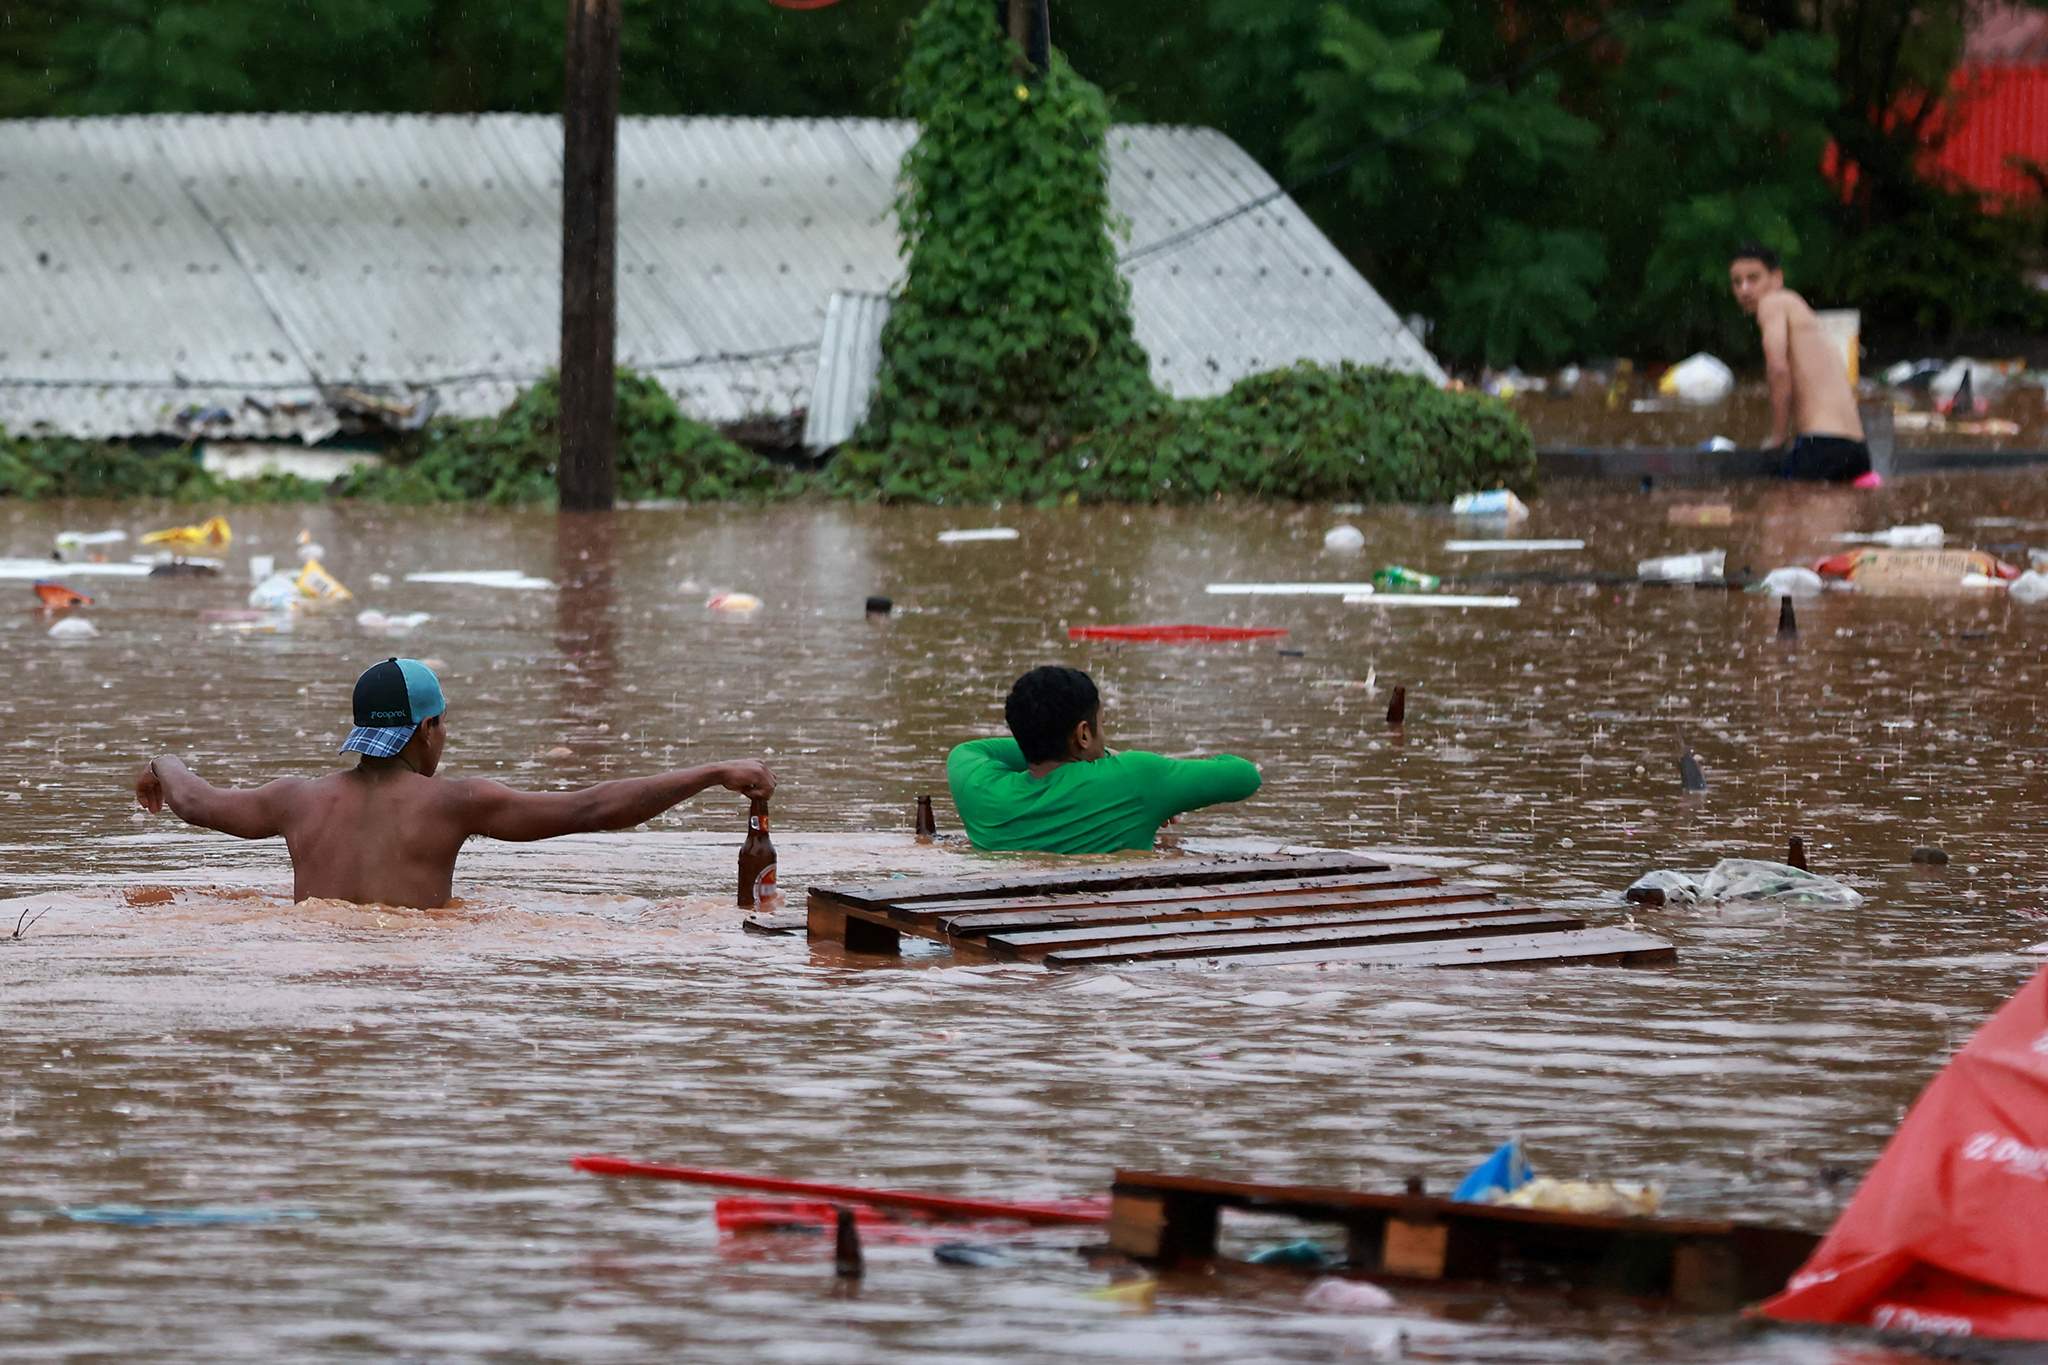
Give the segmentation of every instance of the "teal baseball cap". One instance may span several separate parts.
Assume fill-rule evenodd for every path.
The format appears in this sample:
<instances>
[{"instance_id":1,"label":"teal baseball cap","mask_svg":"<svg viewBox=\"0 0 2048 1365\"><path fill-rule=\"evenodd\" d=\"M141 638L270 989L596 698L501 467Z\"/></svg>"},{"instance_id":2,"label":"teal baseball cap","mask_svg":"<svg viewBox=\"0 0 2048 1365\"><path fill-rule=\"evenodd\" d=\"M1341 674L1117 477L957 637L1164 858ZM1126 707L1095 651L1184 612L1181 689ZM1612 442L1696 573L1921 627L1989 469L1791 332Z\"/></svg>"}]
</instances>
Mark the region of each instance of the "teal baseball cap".
<instances>
[{"instance_id":1,"label":"teal baseball cap","mask_svg":"<svg viewBox=\"0 0 2048 1365\"><path fill-rule=\"evenodd\" d=\"M378 758L395 756L404 748L420 723L445 712L445 701L436 675L420 660L390 658L364 671L355 683L352 705L354 726L339 752L355 752Z\"/></svg>"}]
</instances>

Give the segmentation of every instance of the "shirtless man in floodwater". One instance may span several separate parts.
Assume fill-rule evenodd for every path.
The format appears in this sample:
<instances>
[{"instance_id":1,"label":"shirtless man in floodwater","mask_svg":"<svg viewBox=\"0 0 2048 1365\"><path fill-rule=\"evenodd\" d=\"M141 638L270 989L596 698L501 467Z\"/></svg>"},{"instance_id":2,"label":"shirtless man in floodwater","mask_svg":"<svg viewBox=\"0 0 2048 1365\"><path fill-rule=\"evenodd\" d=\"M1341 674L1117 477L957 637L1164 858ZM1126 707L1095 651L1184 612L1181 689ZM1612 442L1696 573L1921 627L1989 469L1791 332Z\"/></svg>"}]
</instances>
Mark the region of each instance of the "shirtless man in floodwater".
<instances>
[{"instance_id":1,"label":"shirtless man in floodwater","mask_svg":"<svg viewBox=\"0 0 2048 1365\"><path fill-rule=\"evenodd\" d=\"M245 839L284 837L294 865L294 899L320 898L426 909L443 907L451 898L454 863L462 844L473 835L518 842L634 826L715 785L763 800L775 790L774 777L759 761L743 760L615 781L563 793L525 793L485 779L445 780L434 778L445 745L444 702L437 678L417 659L388 659L363 673L354 687L352 730L340 751L361 754L357 767L314 779L280 779L250 790L213 787L172 756L154 758L135 779L137 801L152 814L167 805L185 822Z\"/></svg>"},{"instance_id":2,"label":"shirtless man in floodwater","mask_svg":"<svg viewBox=\"0 0 2048 1365\"><path fill-rule=\"evenodd\" d=\"M1784 478L1849 482L1871 475L1872 468L1865 435L1839 347L1821 332L1814 311L1799 294L1785 287L1779 256L1765 247L1749 245L1738 248L1730 260L1730 285L1737 303L1759 323L1772 407L1772 428L1767 448L1781 452L1780 475Z\"/></svg>"}]
</instances>

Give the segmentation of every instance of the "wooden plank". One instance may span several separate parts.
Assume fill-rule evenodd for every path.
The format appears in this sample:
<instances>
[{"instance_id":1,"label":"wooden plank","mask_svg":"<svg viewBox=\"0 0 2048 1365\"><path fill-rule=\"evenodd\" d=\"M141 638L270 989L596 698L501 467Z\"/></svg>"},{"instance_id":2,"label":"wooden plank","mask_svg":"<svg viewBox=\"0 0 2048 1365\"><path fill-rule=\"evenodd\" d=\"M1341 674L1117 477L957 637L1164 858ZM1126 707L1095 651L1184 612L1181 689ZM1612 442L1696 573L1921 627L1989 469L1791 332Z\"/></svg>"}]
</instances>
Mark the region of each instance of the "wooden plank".
<instances>
[{"instance_id":1,"label":"wooden plank","mask_svg":"<svg viewBox=\"0 0 2048 1365\"><path fill-rule=\"evenodd\" d=\"M1159 1259L1164 1243L1167 1200L1161 1197L1118 1193L1112 1193L1107 1241L1113 1251L1142 1260Z\"/></svg>"},{"instance_id":2,"label":"wooden plank","mask_svg":"<svg viewBox=\"0 0 2048 1365\"><path fill-rule=\"evenodd\" d=\"M769 915L748 915L741 920L741 927L746 932L763 935L786 935L808 930L808 912L808 911L785 910Z\"/></svg>"},{"instance_id":3,"label":"wooden plank","mask_svg":"<svg viewBox=\"0 0 2048 1365\"><path fill-rule=\"evenodd\" d=\"M1528 912L1509 915L1417 920L1391 924L1331 925L1312 924L1273 930L1216 933L1196 932L1158 939L1052 951L1043 957L1047 965L1061 967L1227 955L1282 953L1295 957L1291 949L1314 949L1319 961L1328 952L1350 945L1395 944L1420 941L1429 943L1504 935L1521 936L1559 933L1583 928L1584 920L1554 912Z\"/></svg>"},{"instance_id":4,"label":"wooden plank","mask_svg":"<svg viewBox=\"0 0 2048 1365\"><path fill-rule=\"evenodd\" d=\"M1669 1293L1679 1307L1694 1311L1727 1311L1743 1304L1742 1279L1736 1251L1728 1239L1702 1239L1682 1240L1673 1250Z\"/></svg>"},{"instance_id":5,"label":"wooden plank","mask_svg":"<svg viewBox=\"0 0 2048 1365\"><path fill-rule=\"evenodd\" d=\"M1663 965L1676 959L1675 947L1668 941L1633 931L1589 928L1552 933L1461 940L1453 943L1421 942L1218 956L1217 965L1250 966L1344 963L1370 967L1454 967L1541 966L1579 964L1633 966ZM1165 970L1199 968L1211 960L1201 956L1127 964Z\"/></svg>"},{"instance_id":6,"label":"wooden plank","mask_svg":"<svg viewBox=\"0 0 2048 1365\"><path fill-rule=\"evenodd\" d=\"M938 899L1012 897L1021 892L1044 893L1268 880L1328 873L1350 873L1388 870L1387 863L1357 854L1334 852L1306 855L1249 859L1197 860L1155 858L1112 865L970 878L902 878L822 888L841 900L870 908Z\"/></svg>"},{"instance_id":7,"label":"wooden plank","mask_svg":"<svg viewBox=\"0 0 2048 1365\"><path fill-rule=\"evenodd\" d=\"M1395 888L1328 897L1289 897L1185 903L1173 901L1101 911L1051 911L1028 914L954 915L937 921L938 928L957 936L1004 933L1023 934L1102 931L1107 937L1115 937L1118 929L1141 929L1145 926L1237 918L1284 920L1301 916L1348 915L1383 913L1411 918L1414 913L1452 913L1435 907L1451 905L1506 905L1484 889L1466 885Z\"/></svg>"},{"instance_id":8,"label":"wooden plank","mask_svg":"<svg viewBox=\"0 0 2048 1365\"><path fill-rule=\"evenodd\" d=\"M844 942L846 917L845 907L835 903L815 890L808 892L806 903L806 926L808 939L836 942Z\"/></svg>"},{"instance_id":9,"label":"wooden plank","mask_svg":"<svg viewBox=\"0 0 2048 1365\"><path fill-rule=\"evenodd\" d=\"M866 913L836 903L813 890L806 899L806 928L808 940L841 943L848 951L894 955L900 953L900 932L887 922L878 922Z\"/></svg>"},{"instance_id":10,"label":"wooden plank","mask_svg":"<svg viewBox=\"0 0 2048 1365\"><path fill-rule=\"evenodd\" d=\"M991 947L1028 958L1062 948L1078 948L1159 938L1191 932L1219 932L1313 926L1405 923L1414 921L1511 915L1530 912L1530 907L1494 900L1458 900L1404 905L1382 909L1307 908L1275 914L1236 915L1216 918L1170 915L1142 922L1008 932L987 937Z\"/></svg>"},{"instance_id":11,"label":"wooden plank","mask_svg":"<svg viewBox=\"0 0 2048 1365\"><path fill-rule=\"evenodd\" d=\"M1740 1301L1752 1303L1769 1296L1784 1286L1811 1256L1819 1239L1817 1235L1802 1230L1762 1224L1739 1223L1732 1238L1740 1275Z\"/></svg>"},{"instance_id":12,"label":"wooden plank","mask_svg":"<svg viewBox=\"0 0 2048 1365\"><path fill-rule=\"evenodd\" d=\"M1811 1253L1819 1237L1806 1231L1719 1219L1617 1217L1467 1203L1413 1194L1375 1194L1322 1187L1285 1186L1119 1171L1113 1187L1113 1201L1157 1211L1162 1229L1180 1208L1217 1210L1228 1206L1345 1225L1355 1270L1433 1280L1494 1282L1541 1268L1545 1280L1564 1286L1667 1298L1682 1309L1728 1311L1775 1291ZM1134 1239L1126 1254L1164 1261L1167 1238Z\"/></svg>"},{"instance_id":13,"label":"wooden plank","mask_svg":"<svg viewBox=\"0 0 2048 1365\"><path fill-rule=\"evenodd\" d=\"M1462 1218L1598 1231L1633 1232L1651 1229L1672 1237L1719 1237L1732 1235L1737 1229L1764 1227L1721 1219L1624 1217L1462 1202L1436 1196L1356 1191L1337 1187L1280 1185L1118 1169L1113 1178L1112 1194L1154 1195L1193 1194L1212 1199L1223 1206L1290 1214L1318 1221L1346 1221L1345 1214L1360 1212L1402 1217L1411 1222Z\"/></svg>"},{"instance_id":14,"label":"wooden plank","mask_svg":"<svg viewBox=\"0 0 2048 1365\"><path fill-rule=\"evenodd\" d=\"M1444 1276L1448 1256L1449 1228L1436 1219L1412 1220L1402 1217L1390 1217L1385 1221L1380 1259L1381 1267L1389 1273L1422 1279L1438 1279Z\"/></svg>"},{"instance_id":15,"label":"wooden plank","mask_svg":"<svg viewBox=\"0 0 2048 1365\"><path fill-rule=\"evenodd\" d=\"M1088 891L1007 898L946 898L916 901L904 909L917 912L1032 912L1151 904L1162 899L1193 901L1233 898L1260 898L1316 893L1339 893L1386 887L1433 884L1442 880L1435 872L1420 868L1394 867L1368 872L1179 887Z\"/></svg>"},{"instance_id":16,"label":"wooden plank","mask_svg":"<svg viewBox=\"0 0 2048 1365\"><path fill-rule=\"evenodd\" d=\"M1171 1263L1215 1256L1219 1218L1217 1202L1197 1196L1112 1194L1107 1238L1112 1249L1134 1258Z\"/></svg>"}]
</instances>

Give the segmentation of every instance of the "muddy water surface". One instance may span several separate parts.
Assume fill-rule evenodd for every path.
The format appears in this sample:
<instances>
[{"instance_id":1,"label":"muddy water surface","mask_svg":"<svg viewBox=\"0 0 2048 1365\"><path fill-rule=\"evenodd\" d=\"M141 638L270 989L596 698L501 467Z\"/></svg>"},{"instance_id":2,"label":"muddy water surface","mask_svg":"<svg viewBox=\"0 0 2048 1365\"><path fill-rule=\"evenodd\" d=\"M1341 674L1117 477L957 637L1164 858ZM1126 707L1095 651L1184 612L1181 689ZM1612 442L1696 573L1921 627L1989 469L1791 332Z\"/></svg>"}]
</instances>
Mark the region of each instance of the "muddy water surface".
<instances>
[{"instance_id":1,"label":"muddy water surface","mask_svg":"<svg viewBox=\"0 0 2048 1365\"><path fill-rule=\"evenodd\" d=\"M828 1248L805 1239L720 1239L705 1191L604 1183L566 1169L578 1151L1001 1197L1101 1192L1118 1165L1391 1188L1412 1173L1440 1188L1516 1130L1546 1173L1661 1181L1670 1207L1824 1227L1931 1071L2038 963L2018 950L2048 938L2041 719L2048 612L1992 597L1808 602L1796 646L1775 640L1776 603L1737 594L1536 583L1515 611L1392 611L1322 599L1208 597L1208 581L1362 578L1383 561L1460 574L1625 572L1640 554L1727 546L1731 567L1827 550L1835 530L1939 519L1966 541L2048 543L2048 477L1902 481L1874 498L1738 489L1727 531L1671 529L1665 500L1555 488L1520 535L1585 537L1579 555L1449 555L1450 522L1413 510L1358 513L1364 556L1323 554L1329 510L1078 511L664 510L582 522L532 514L271 509L243 512L222 581L92 580L97 640L52 642L22 583L0 621L0 925L48 912L0 953L0 1357L212 1359L1279 1359L1866 1361L1889 1356L1724 1322L1517 1298L1418 1298L1371 1318L1302 1312L1297 1278L1168 1281L1150 1314L1086 1296L1112 1278L1049 1235L1020 1269L948 1269L919 1242L873 1242L859 1293L835 1292ZM1637 911L1681 947L1672 969L1370 974L1338 968L1064 974L925 959L868 967L740 932L729 907L741 803L710 793L639 832L467 852L447 912L292 905L282 845L238 842L136 814L123 789L141 758L171 749L215 781L257 782L332 764L356 670L395 651L436 658L450 699L447 771L548 788L743 754L771 762L785 883L1002 865L907 835L915 795L942 792L945 747L999 726L1002 688L1030 663L1072 661L1104 684L1112 744L1251 756L1267 775L1257 799L1188 818L1189 839L1219 849L1304 844L1387 850L1617 924L1620 888L1644 869L1779 854L1790 833L1869 898L1861 909ZM248 551L286 556L304 526L359 601L275 636L218 630L206 614L242 606ZM1070 645L1067 624L1149 621L1285 625L1287 648ZM72 1223L59 1210L112 1203L310 1211L274 1225L154 1229ZM0 506L0 553L39 553L57 530L161 524L146 508ZM404 583L409 571L518 568L559 586L531 592ZM353 607L433 614L402 642L363 633ZM1711 790L1681 799L1673 757L1682 734L1704 760ZM730 586L765 599L748 619L707 613L706 596ZM940 529L1001 523L1018 541L943 547ZM1391 683L1410 687L1405 733L1380 723ZM1946 870L1906 864L1921 842L1953 852ZM868 593L896 599L891 619L863 618Z\"/></svg>"}]
</instances>

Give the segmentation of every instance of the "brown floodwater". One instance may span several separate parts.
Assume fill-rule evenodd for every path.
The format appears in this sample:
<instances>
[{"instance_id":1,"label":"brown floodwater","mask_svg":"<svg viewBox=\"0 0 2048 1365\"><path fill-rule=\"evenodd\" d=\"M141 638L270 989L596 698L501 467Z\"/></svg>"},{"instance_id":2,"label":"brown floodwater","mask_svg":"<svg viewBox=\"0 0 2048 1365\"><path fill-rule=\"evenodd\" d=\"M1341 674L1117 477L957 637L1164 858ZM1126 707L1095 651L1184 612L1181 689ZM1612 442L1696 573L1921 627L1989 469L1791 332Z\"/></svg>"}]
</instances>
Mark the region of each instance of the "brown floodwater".
<instances>
[{"instance_id":1,"label":"brown floodwater","mask_svg":"<svg viewBox=\"0 0 2048 1365\"><path fill-rule=\"evenodd\" d=\"M948 1268L923 1243L873 1241L859 1292L835 1291L829 1246L807 1238L720 1238L707 1190L595 1180L567 1169L578 1151L1000 1198L1102 1193L1117 1166L1394 1189L1412 1173L1443 1189L1512 1132L1545 1174L1660 1181L1668 1208L1825 1227L1932 1071L2040 962L2020 951L2048 937L2041 718L2048 611L1990 596L1803 601L1796 645L1775 639L1776 601L1727 592L1534 582L1513 611L1387 610L1322 598L1206 596L1209 581L1361 578L1384 562L1455 574L1628 572L1639 555L1727 546L1731 568L1829 551L1833 531L1936 519L1963 542L2048 544L2048 473L1903 480L1870 497L1745 486L1726 531L1668 527L1668 497L1555 487L1518 535L1585 537L1583 554L1449 555L1452 522L1425 510L664 509L569 520L537 513L337 507L244 509L221 580L84 579L97 639L53 641L23 582L0 585L0 928L47 909L19 942L0 942L0 1349L7 1359L1291 1360L1869 1362L1907 1354L1611 1303L1405 1293L1391 1312L1340 1317L1303 1310L1301 1278L1240 1274L1166 1282L1150 1313L1089 1297L1113 1272L1072 1252L1087 1237L1039 1234L1016 1269ZM999 726L1002 690L1023 667L1056 659L1089 668L1105 687L1112 744L1248 755L1267 775L1257 798L1185 820L1196 847L1380 849L1613 924L1639 872L1781 853L1790 834L1868 899L1858 909L1634 909L1681 950L1669 969L1373 973L1349 968L1061 974L929 957L868 966L741 932L730 903L743 803L712 792L633 833L467 851L449 911L291 905L283 846L230 840L136 812L126 786L140 760L174 750L213 780L252 783L333 766L355 672L398 651L436 659L450 700L446 771L550 788L737 755L771 763L784 883L1016 865L910 839L914 797L942 793L946 747ZM207 614L243 606L249 551L289 558L304 527L358 599L273 636L219 629ZM152 528L192 509L0 504L0 554L42 554L59 529ZM1286 648L1070 645L1070 622L1284 625ZM144 1228L73 1223L60 1210L113 1203L306 1211L266 1225ZM516 568L560 585L532 591L405 583L410 571ZM432 613L402 641L362 631L357 609ZM1710 790L1681 797L1674 758L1682 736L1702 757ZM1346 518L1366 533L1363 556L1325 554L1322 532ZM941 529L1016 526L1017 541L940 546ZM748 618L706 611L721 587L764 599ZM1408 686L1406 732L1384 729L1387 686ZM1913 844L1948 848L1946 869L1909 866ZM862 615L868 593L896 599L889 619ZM1294 1233L1235 1228L1240 1248Z\"/></svg>"}]
</instances>

